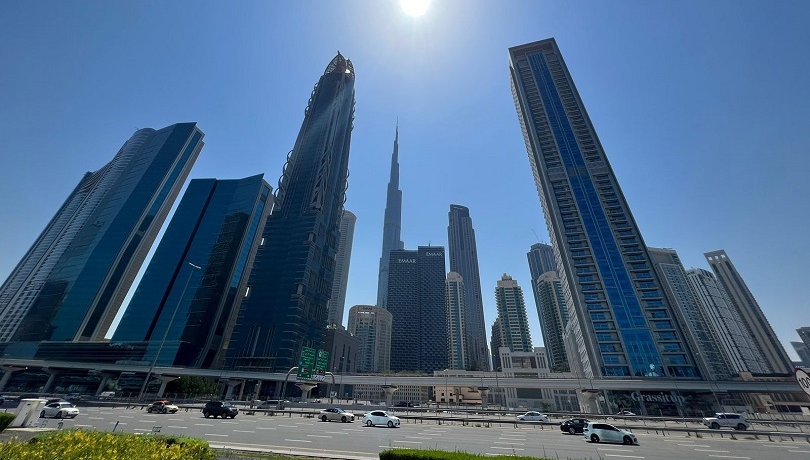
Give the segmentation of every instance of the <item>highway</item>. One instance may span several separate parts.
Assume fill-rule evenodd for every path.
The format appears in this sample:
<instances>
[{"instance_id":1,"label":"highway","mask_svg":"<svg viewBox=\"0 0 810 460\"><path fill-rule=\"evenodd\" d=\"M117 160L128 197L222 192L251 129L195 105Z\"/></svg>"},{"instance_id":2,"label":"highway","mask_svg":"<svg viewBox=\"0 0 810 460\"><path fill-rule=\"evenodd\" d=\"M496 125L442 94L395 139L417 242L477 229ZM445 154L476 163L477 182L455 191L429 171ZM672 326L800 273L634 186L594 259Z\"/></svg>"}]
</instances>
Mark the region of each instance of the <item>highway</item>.
<instances>
[{"instance_id":1,"label":"highway","mask_svg":"<svg viewBox=\"0 0 810 460\"><path fill-rule=\"evenodd\" d=\"M490 455L514 454L540 457L614 460L627 459L653 459L658 460L681 459L775 459L810 459L810 443L798 439L794 442L787 440L770 442L741 432L735 432L737 440L730 439L731 431L723 430L724 438L717 436L697 438L678 433L662 436L653 430L634 430L641 444L637 446L594 444L585 441L581 435L562 434L557 426L503 424L489 427L471 425L463 426L459 423L441 425L434 421L418 422L404 419L401 428L365 427L358 420L353 423L323 422L296 414L289 416L248 415L242 412L234 419L205 419L198 410L182 410L176 414L149 414L140 409L80 406L81 414L74 420L39 419L45 428L56 428L61 421L64 428L79 428L147 434L159 426L161 433L193 436L207 439L212 446L237 450L258 450L336 458L376 459L379 452L389 448L436 448L444 450L460 450Z\"/></svg>"}]
</instances>

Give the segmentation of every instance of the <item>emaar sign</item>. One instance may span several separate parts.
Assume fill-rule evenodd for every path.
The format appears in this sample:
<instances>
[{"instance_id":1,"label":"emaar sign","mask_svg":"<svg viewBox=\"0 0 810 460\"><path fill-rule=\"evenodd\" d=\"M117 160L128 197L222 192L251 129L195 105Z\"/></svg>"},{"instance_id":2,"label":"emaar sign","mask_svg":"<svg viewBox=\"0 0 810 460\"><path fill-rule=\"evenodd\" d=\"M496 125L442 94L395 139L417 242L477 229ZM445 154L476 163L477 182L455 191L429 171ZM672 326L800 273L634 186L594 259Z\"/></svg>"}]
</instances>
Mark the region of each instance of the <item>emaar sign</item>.
<instances>
[{"instance_id":1,"label":"emaar sign","mask_svg":"<svg viewBox=\"0 0 810 460\"><path fill-rule=\"evenodd\" d=\"M795 375L798 382L803 391L810 397L810 373L802 368L795 368Z\"/></svg>"}]
</instances>

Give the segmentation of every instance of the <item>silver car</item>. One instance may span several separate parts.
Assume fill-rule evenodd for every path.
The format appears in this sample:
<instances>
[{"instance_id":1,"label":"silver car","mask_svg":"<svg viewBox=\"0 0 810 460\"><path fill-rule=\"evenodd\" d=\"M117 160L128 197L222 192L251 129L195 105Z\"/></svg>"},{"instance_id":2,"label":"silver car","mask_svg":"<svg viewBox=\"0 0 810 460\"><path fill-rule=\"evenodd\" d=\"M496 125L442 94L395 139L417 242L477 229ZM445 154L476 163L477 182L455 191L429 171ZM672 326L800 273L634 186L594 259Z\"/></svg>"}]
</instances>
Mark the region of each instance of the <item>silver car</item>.
<instances>
[{"instance_id":1,"label":"silver car","mask_svg":"<svg viewBox=\"0 0 810 460\"><path fill-rule=\"evenodd\" d=\"M79 409L75 407L72 403L65 401L57 401L46 405L40 414L40 417L64 418L75 418L79 413Z\"/></svg>"},{"instance_id":2,"label":"silver car","mask_svg":"<svg viewBox=\"0 0 810 460\"><path fill-rule=\"evenodd\" d=\"M363 416L363 423L367 426L382 425L391 428L395 427L399 427L400 423L400 419L397 417L389 414L384 411L378 411L380 410L367 413Z\"/></svg>"},{"instance_id":3,"label":"silver car","mask_svg":"<svg viewBox=\"0 0 810 460\"><path fill-rule=\"evenodd\" d=\"M319 419L324 422L328 421L353 422L356 417L352 414L347 412L340 408L328 408L320 411Z\"/></svg>"}]
</instances>

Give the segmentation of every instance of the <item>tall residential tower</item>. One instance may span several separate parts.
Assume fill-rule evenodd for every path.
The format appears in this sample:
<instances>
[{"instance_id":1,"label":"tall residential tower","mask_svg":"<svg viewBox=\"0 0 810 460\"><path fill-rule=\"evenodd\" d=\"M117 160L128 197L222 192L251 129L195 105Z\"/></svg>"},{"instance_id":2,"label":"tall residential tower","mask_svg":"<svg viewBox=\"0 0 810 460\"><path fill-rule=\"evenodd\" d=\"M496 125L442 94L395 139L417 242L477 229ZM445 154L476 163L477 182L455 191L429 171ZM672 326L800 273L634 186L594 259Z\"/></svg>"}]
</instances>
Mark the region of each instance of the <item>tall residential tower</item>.
<instances>
[{"instance_id":1,"label":"tall residential tower","mask_svg":"<svg viewBox=\"0 0 810 460\"><path fill-rule=\"evenodd\" d=\"M356 215L345 209L340 220L340 237L335 262L335 276L329 301L327 305L328 311L328 324L340 326L343 322L346 295L353 242L354 230L356 222Z\"/></svg>"},{"instance_id":2,"label":"tall residential tower","mask_svg":"<svg viewBox=\"0 0 810 460\"><path fill-rule=\"evenodd\" d=\"M404 243L400 240L401 226L402 193L399 189L398 137L398 125L397 125L392 155L390 177L387 189L382 246L382 251L379 268L377 299L377 306L387 309L387 300L389 276L389 269L390 251L395 250L400 250L404 248Z\"/></svg>"},{"instance_id":3,"label":"tall residential tower","mask_svg":"<svg viewBox=\"0 0 810 460\"><path fill-rule=\"evenodd\" d=\"M511 276L504 274L497 284L495 291L501 342L501 346L507 347L514 352L529 352L533 350L523 293L521 288Z\"/></svg>"},{"instance_id":4,"label":"tall residential tower","mask_svg":"<svg viewBox=\"0 0 810 460\"><path fill-rule=\"evenodd\" d=\"M699 378L699 374L674 321L674 316L661 288L661 284L653 268L642 237L554 38L509 48L512 91L530 162L555 254L570 316L566 332L566 345L572 370L588 377L672 377ZM672 344L666 351L658 345L663 341Z\"/></svg>"},{"instance_id":5,"label":"tall residential tower","mask_svg":"<svg viewBox=\"0 0 810 460\"><path fill-rule=\"evenodd\" d=\"M262 233L262 240L248 283L250 294L243 298L231 340L227 345L225 368L285 372L297 364L303 347L316 348L324 347L327 321L327 303L332 291L340 231L339 227L347 185L349 154L355 102L355 72L351 62L338 53L327 66L311 94L304 115L304 120L292 151L288 154L275 196L275 207Z\"/></svg>"},{"instance_id":6,"label":"tall residential tower","mask_svg":"<svg viewBox=\"0 0 810 460\"><path fill-rule=\"evenodd\" d=\"M451 204L449 214L448 239L450 270L459 274L463 280L464 292L464 303L466 355L466 368L473 370L489 370L489 365L483 304L475 234L468 208L460 205Z\"/></svg>"}]
</instances>

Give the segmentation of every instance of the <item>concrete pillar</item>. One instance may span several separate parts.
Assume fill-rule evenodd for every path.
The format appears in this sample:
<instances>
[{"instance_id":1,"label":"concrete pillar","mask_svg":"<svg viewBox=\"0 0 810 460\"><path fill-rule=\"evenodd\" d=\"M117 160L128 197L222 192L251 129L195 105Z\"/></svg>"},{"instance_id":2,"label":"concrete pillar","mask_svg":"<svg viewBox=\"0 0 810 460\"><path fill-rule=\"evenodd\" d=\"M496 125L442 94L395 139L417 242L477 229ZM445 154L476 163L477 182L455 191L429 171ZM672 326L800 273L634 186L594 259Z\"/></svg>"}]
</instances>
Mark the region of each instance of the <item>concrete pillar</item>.
<instances>
[{"instance_id":1,"label":"concrete pillar","mask_svg":"<svg viewBox=\"0 0 810 460\"><path fill-rule=\"evenodd\" d=\"M106 372L102 372L100 373L101 379L100 383L95 392L95 396L98 396L104 389L106 385L110 378L116 377L118 374Z\"/></svg>"},{"instance_id":2,"label":"concrete pillar","mask_svg":"<svg viewBox=\"0 0 810 460\"><path fill-rule=\"evenodd\" d=\"M165 392L166 387L169 382L179 379L180 377L169 376L161 375L155 375L155 377L162 381L158 391L157 396L158 398L162 398Z\"/></svg>"},{"instance_id":3,"label":"concrete pillar","mask_svg":"<svg viewBox=\"0 0 810 460\"><path fill-rule=\"evenodd\" d=\"M246 380L242 380L241 383L242 383L239 388L239 394L237 398L237 400L242 400L243 398L244 391L246 382Z\"/></svg>"},{"instance_id":4,"label":"concrete pillar","mask_svg":"<svg viewBox=\"0 0 810 460\"><path fill-rule=\"evenodd\" d=\"M579 400L582 412L587 413L593 414L597 414L601 412L597 397L598 399L599 392L594 390L579 389L579 396L580 394Z\"/></svg>"},{"instance_id":5,"label":"concrete pillar","mask_svg":"<svg viewBox=\"0 0 810 460\"><path fill-rule=\"evenodd\" d=\"M57 370L46 368L42 370L50 375L46 383L41 392L42 393L46 393L50 392L51 387L56 377L59 373L59 371Z\"/></svg>"},{"instance_id":6,"label":"concrete pillar","mask_svg":"<svg viewBox=\"0 0 810 460\"><path fill-rule=\"evenodd\" d=\"M262 399L261 396L261 389L263 381L261 380L257 380L254 391L254 399L259 400L257 399Z\"/></svg>"},{"instance_id":7,"label":"concrete pillar","mask_svg":"<svg viewBox=\"0 0 810 460\"><path fill-rule=\"evenodd\" d=\"M391 407L393 404L392 399L393 401L393 396L394 392L399 388L395 385L383 385L382 388L386 395L386 402L388 407Z\"/></svg>"},{"instance_id":8,"label":"concrete pillar","mask_svg":"<svg viewBox=\"0 0 810 460\"><path fill-rule=\"evenodd\" d=\"M482 406L482 410L486 410L487 408L489 389L488 387L478 387L478 391L481 397Z\"/></svg>"},{"instance_id":9,"label":"concrete pillar","mask_svg":"<svg viewBox=\"0 0 810 460\"><path fill-rule=\"evenodd\" d=\"M23 370L28 369L24 367L3 366L2 369L5 372L0 380L0 393L4 388L8 382L13 374L14 373Z\"/></svg>"},{"instance_id":10,"label":"concrete pillar","mask_svg":"<svg viewBox=\"0 0 810 460\"><path fill-rule=\"evenodd\" d=\"M296 382L295 385L301 389L302 393L302 400L305 400L309 398L309 394L311 390L317 386L317 384L316 383L304 382Z\"/></svg>"},{"instance_id":11,"label":"concrete pillar","mask_svg":"<svg viewBox=\"0 0 810 460\"><path fill-rule=\"evenodd\" d=\"M283 391L284 381L280 380L278 380L274 382L274 386L273 397L276 399L281 399Z\"/></svg>"},{"instance_id":12,"label":"concrete pillar","mask_svg":"<svg viewBox=\"0 0 810 460\"><path fill-rule=\"evenodd\" d=\"M232 399L233 395L233 391L236 386L241 384L245 381L243 380L226 380L222 382L226 384L226 389L225 400L229 400Z\"/></svg>"}]
</instances>

